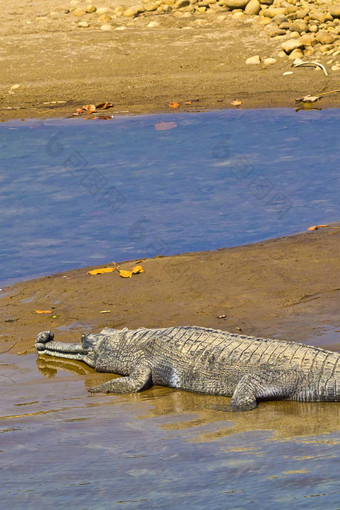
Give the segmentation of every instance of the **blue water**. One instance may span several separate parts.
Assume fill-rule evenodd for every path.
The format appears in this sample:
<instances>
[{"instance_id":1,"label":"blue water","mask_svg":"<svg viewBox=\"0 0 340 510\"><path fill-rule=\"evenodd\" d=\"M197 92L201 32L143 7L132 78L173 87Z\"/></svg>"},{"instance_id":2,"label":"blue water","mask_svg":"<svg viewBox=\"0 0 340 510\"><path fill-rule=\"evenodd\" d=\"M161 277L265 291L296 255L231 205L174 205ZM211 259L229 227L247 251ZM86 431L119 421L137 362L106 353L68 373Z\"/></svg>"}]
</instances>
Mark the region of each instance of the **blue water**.
<instances>
[{"instance_id":1,"label":"blue water","mask_svg":"<svg viewBox=\"0 0 340 510\"><path fill-rule=\"evenodd\" d=\"M340 212L339 148L340 114L338 110L298 112L282 109L167 114L133 117L117 117L108 121L78 119L14 122L0 124L0 240L1 246L0 285L24 279L78 267L123 260L240 245L305 230L310 225L339 220Z\"/></svg>"}]
</instances>

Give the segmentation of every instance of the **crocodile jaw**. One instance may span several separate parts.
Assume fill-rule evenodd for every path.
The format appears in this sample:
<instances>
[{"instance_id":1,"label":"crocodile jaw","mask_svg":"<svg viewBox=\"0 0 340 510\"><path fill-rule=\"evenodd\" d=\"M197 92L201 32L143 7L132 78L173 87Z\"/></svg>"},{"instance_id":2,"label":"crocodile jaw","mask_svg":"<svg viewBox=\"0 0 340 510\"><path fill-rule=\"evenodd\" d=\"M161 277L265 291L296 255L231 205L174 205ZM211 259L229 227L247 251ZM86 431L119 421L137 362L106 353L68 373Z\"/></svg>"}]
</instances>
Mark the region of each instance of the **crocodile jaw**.
<instances>
[{"instance_id":1,"label":"crocodile jaw","mask_svg":"<svg viewBox=\"0 0 340 510\"><path fill-rule=\"evenodd\" d=\"M95 357L92 346L86 341L87 336L83 335L81 344L58 342L54 341L54 334L50 331L44 331L39 333L36 340L35 346L39 354L82 361L92 367L95 367Z\"/></svg>"}]
</instances>

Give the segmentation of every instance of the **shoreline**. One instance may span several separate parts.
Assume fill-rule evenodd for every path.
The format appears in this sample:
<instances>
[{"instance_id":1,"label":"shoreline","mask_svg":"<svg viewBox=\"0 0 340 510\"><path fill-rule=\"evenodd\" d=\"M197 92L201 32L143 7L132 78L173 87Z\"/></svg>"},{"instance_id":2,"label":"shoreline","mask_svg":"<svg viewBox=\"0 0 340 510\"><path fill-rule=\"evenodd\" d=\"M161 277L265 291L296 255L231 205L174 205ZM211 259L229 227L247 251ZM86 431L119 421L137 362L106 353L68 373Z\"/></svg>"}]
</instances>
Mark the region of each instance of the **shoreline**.
<instances>
[{"instance_id":1,"label":"shoreline","mask_svg":"<svg viewBox=\"0 0 340 510\"><path fill-rule=\"evenodd\" d=\"M209 0L206 7L187 5L178 9L168 0L170 12L143 12L130 17L117 11L119 6L104 0L97 7L108 12L110 30L103 30L96 12L86 13L83 8L88 3L83 0L60 1L40 0L28 5L21 0L13 0L9 5L3 5L3 30L0 41L3 50L2 63L6 73L0 87L0 120L36 118L67 117L84 105L111 102L114 110L131 114L173 112L169 104L177 101L180 105L176 112L188 107L185 102L192 101L190 107L198 110L232 108L231 101L241 100L241 108L282 107L296 108L295 100L310 94L328 93L315 103L306 103L305 108L338 108L340 104L339 80L340 76L340 19L327 14L324 22L313 18L313 14L305 16L311 29L318 32L298 32L293 30L307 21L294 20L294 12L287 14L288 18L276 27L274 18L268 16L276 13L278 0L274 0L273 12L268 14L268 5L262 4L260 15L248 15L241 9L232 10L220 4L225 0ZM294 67L294 50L306 61L319 61L326 70L327 77L320 67ZM281 46L292 40L302 47L285 53ZM247 64L247 59L258 56L258 64ZM322 37L335 40L332 44L321 44ZM131 6L134 0L126 0L125 7ZM73 15L77 5L81 15ZM288 10L298 9L292 5ZM81 28L83 22L88 28Z\"/></svg>"},{"instance_id":2,"label":"shoreline","mask_svg":"<svg viewBox=\"0 0 340 510\"><path fill-rule=\"evenodd\" d=\"M11 285L1 299L2 310L0 342L4 348L19 354L34 352L34 339L37 333L47 329L54 330L60 341L78 341L82 333L99 331L106 326L115 328L162 327L183 324L209 327L246 335L287 339L292 341L317 345L328 349L340 351L339 333L340 325L338 311L340 288L335 286L334 275L339 273L340 223L335 223L326 228L232 248L224 248L213 251L188 253L172 256L123 262L119 267L127 270L138 263L146 271L131 278L121 278L117 271L95 276L86 273L92 268L81 268ZM36 310L52 310L47 314L37 314Z\"/></svg>"}]
</instances>

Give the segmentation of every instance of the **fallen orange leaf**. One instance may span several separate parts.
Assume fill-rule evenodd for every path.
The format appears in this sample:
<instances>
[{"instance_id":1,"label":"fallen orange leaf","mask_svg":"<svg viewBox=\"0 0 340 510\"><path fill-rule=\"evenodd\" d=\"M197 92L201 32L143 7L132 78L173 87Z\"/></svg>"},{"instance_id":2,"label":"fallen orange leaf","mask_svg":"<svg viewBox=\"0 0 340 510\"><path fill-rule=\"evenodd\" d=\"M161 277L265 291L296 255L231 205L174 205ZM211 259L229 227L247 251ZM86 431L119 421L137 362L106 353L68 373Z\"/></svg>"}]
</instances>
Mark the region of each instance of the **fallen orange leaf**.
<instances>
[{"instance_id":1,"label":"fallen orange leaf","mask_svg":"<svg viewBox=\"0 0 340 510\"><path fill-rule=\"evenodd\" d=\"M116 267L108 267L104 268L100 268L92 270L87 272L87 274L94 275L95 275L112 272L115 271Z\"/></svg>"},{"instance_id":2,"label":"fallen orange leaf","mask_svg":"<svg viewBox=\"0 0 340 510\"><path fill-rule=\"evenodd\" d=\"M131 272L133 271L124 270L120 270L119 272L121 277L126 278L131 278L133 273Z\"/></svg>"},{"instance_id":3,"label":"fallen orange leaf","mask_svg":"<svg viewBox=\"0 0 340 510\"><path fill-rule=\"evenodd\" d=\"M170 104L169 102L169 107L174 108L179 108L180 106L181 105L177 102L171 102Z\"/></svg>"},{"instance_id":4,"label":"fallen orange leaf","mask_svg":"<svg viewBox=\"0 0 340 510\"><path fill-rule=\"evenodd\" d=\"M233 106L240 106L242 103L242 101L237 99L232 101L229 103Z\"/></svg>"},{"instance_id":5,"label":"fallen orange leaf","mask_svg":"<svg viewBox=\"0 0 340 510\"><path fill-rule=\"evenodd\" d=\"M99 109L101 110L105 110L109 108L113 107L113 104L109 102L106 102L102 103L96 106L96 109L99 110Z\"/></svg>"},{"instance_id":6,"label":"fallen orange leaf","mask_svg":"<svg viewBox=\"0 0 340 510\"><path fill-rule=\"evenodd\" d=\"M52 310L35 310L35 313L40 314L45 314L52 313Z\"/></svg>"},{"instance_id":7,"label":"fallen orange leaf","mask_svg":"<svg viewBox=\"0 0 340 510\"><path fill-rule=\"evenodd\" d=\"M96 106L92 104L88 104L90 105L83 105L82 109L87 113L94 113L96 110Z\"/></svg>"},{"instance_id":8,"label":"fallen orange leaf","mask_svg":"<svg viewBox=\"0 0 340 510\"><path fill-rule=\"evenodd\" d=\"M190 99L189 101L185 101L184 103L185 105L189 105L193 103L192 102Z\"/></svg>"},{"instance_id":9,"label":"fallen orange leaf","mask_svg":"<svg viewBox=\"0 0 340 510\"><path fill-rule=\"evenodd\" d=\"M320 225L314 225L308 228L309 231L313 231L318 229L321 228L328 227L328 225L327 224L324 224Z\"/></svg>"},{"instance_id":10,"label":"fallen orange leaf","mask_svg":"<svg viewBox=\"0 0 340 510\"><path fill-rule=\"evenodd\" d=\"M144 271L143 267L139 265L135 266L131 269L131 271L134 275L135 274L143 273Z\"/></svg>"}]
</instances>

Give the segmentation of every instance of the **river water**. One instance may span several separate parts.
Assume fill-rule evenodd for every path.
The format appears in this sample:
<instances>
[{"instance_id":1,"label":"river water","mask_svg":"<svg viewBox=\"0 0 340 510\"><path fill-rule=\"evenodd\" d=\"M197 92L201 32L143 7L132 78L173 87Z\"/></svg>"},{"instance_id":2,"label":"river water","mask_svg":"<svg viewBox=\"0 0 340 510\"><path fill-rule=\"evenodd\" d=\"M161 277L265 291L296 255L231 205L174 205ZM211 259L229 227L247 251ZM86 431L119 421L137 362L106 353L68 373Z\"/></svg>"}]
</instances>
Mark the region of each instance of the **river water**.
<instances>
[{"instance_id":1,"label":"river water","mask_svg":"<svg viewBox=\"0 0 340 510\"><path fill-rule=\"evenodd\" d=\"M159 255L165 255L240 245L306 230L307 226L339 220L339 145L340 117L339 110L298 112L282 109L167 114L135 117L117 117L109 121L74 119L0 123L0 240L1 246L0 285L78 267Z\"/></svg>"},{"instance_id":2,"label":"river water","mask_svg":"<svg viewBox=\"0 0 340 510\"><path fill-rule=\"evenodd\" d=\"M0 123L1 171L0 205L1 285L76 267L136 258L239 245L305 230L307 226L339 220L339 141L340 115L338 110L295 112L288 110L263 110L120 117L107 121L75 119ZM60 361L32 354L20 355L0 354L0 507L26 510L39 508L116 509L225 509L230 510L339 509L339 433L340 411L338 403L308 404L289 402L264 402L251 413L230 413L225 409L226 399L156 387L136 395L89 395L86 389L111 377L76 362Z\"/></svg>"}]
</instances>

